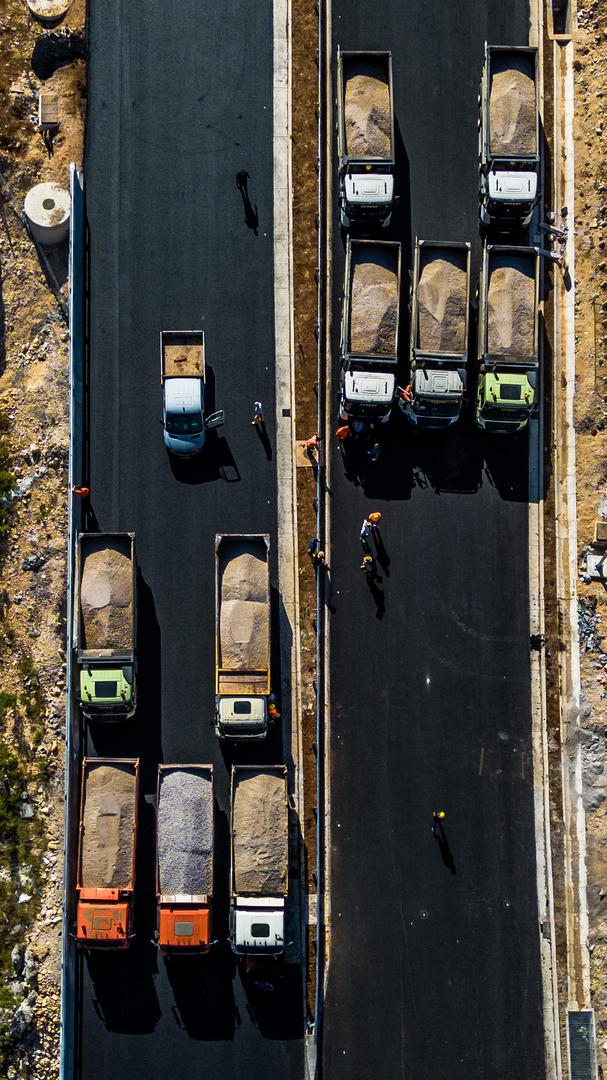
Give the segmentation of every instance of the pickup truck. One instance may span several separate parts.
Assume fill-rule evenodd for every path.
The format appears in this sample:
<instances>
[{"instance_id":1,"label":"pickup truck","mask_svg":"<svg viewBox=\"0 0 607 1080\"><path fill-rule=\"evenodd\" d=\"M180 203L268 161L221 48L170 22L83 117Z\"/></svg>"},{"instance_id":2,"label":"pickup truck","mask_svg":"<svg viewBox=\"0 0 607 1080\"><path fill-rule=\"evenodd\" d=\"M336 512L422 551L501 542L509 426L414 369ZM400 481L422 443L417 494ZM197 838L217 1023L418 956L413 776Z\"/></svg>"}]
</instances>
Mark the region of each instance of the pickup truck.
<instances>
[{"instance_id":1,"label":"pickup truck","mask_svg":"<svg viewBox=\"0 0 607 1080\"><path fill-rule=\"evenodd\" d=\"M161 380L163 395L163 426L165 447L172 453L181 457L193 456L203 449L207 430L221 426L224 421L223 409L205 417L205 339L203 330L198 331L160 331Z\"/></svg>"}]
</instances>

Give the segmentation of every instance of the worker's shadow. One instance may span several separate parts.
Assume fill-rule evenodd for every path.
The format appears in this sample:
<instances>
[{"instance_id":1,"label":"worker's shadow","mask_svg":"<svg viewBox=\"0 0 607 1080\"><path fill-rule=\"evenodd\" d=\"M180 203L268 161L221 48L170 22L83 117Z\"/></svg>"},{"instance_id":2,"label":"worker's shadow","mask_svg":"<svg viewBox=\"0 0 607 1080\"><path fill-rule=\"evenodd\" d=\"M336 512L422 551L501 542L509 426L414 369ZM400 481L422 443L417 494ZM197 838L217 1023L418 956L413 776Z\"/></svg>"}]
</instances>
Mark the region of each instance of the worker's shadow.
<instances>
[{"instance_id":1,"label":"worker's shadow","mask_svg":"<svg viewBox=\"0 0 607 1080\"><path fill-rule=\"evenodd\" d=\"M270 441L265 422L262 422L255 425L257 435L263 447L267 460L271 461L273 456L272 449L272 445Z\"/></svg>"},{"instance_id":2,"label":"worker's shadow","mask_svg":"<svg viewBox=\"0 0 607 1080\"><path fill-rule=\"evenodd\" d=\"M253 207L248 192L248 186L249 174L244 170L240 170L236 175L236 185L241 195L243 202L245 224L257 237L259 221L257 206Z\"/></svg>"},{"instance_id":3,"label":"worker's shadow","mask_svg":"<svg viewBox=\"0 0 607 1080\"><path fill-rule=\"evenodd\" d=\"M390 577L390 565L391 561L386 550L381 534L378 528L374 528L373 531L373 539L375 544L377 561L386 577Z\"/></svg>"},{"instance_id":4,"label":"worker's shadow","mask_svg":"<svg viewBox=\"0 0 607 1080\"><path fill-rule=\"evenodd\" d=\"M378 582L382 580L366 575L367 585L370 593L374 600L376 607L376 618L379 620L383 619L385 612L385 595L384 590L380 588Z\"/></svg>"},{"instance_id":5,"label":"worker's shadow","mask_svg":"<svg viewBox=\"0 0 607 1080\"><path fill-rule=\"evenodd\" d=\"M455 877L456 869L454 859L449 846L442 824L439 822L434 836L439 846L441 857L445 865Z\"/></svg>"}]
</instances>

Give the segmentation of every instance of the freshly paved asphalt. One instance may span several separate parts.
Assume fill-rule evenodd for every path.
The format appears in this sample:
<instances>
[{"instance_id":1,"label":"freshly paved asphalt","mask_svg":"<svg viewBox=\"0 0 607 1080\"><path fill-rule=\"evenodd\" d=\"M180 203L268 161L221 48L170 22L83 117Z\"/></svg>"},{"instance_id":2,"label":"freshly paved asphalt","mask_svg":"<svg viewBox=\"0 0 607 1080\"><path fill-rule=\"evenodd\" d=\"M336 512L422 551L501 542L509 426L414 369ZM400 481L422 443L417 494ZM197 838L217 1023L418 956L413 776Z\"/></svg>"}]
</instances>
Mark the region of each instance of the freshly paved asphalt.
<instances>
[{"instance_id":1,"label":"freshly paved asphalt","mask_svg":"<svg viewBox=\"0 0 607 1080\"><path fill-rule=\"evenodd\" d=\"M397 423L382 463L368 467L359 486L347 479L334 447L331 536L333 605L331 641L332 793L332 943L324 1022L323 1075L327 1080L375 1077L379 1080L534 1080L545 1077L532 788L528 608L527 439L485 441L468 419L450 435L416 436ZM392 50L400 150L401 217L393 232L403 241L406 266L414 238L472 240L475 278L479 260L477 216L477 94L485 39L497 44L527 42L528 10L526 0L402 3L333 0L333 47ZM375 508L383 511L382 534L389 562L375 600L362 580L358 534L363 516ZM334 355L336 379L344 251L335 231ZM431 836L432 811L446 809L444 842ZM400 342L405 350L408 330L405 319Z\"/></svg>"},{"instance_id":2,"label":"freshly paved asphalt","mask_svg":"<svg viewBox=\"0 0 607 1080\"><path fill-rule=\"evenodd\" d=\"M300 1077L303 1071L302 1003L297 970L281 994L249 998L225 948L213 957L166 965L149 943L155 924L153 865L155 771L158 762L214 762L219 800L215 932L222 939L227 931L229 753L223 754L213 733L214 623L213 543L215 532L276 532L276 471L250 423L253 399L262 399L273 443L274 366L272 214L272 6L270 0L249 6L230 0L218 5L194 0L138 6L111 0L90 7L90 69L86 172L91 255L90 357L90 467L92 507L99 529L135 531L139 570L139 705L136 722L89 735L88 753L141 756L144 794L140 823L135 945L123 955L94 955L81 963L79 1074L85 1080L108 1078L262 1077L266 1080ZM193 467L180 469L173 466L162 445L158 338L161 328L195 328L204 327L215 405L226 409L226 429ZM284 760L280 730L267 745L240 756L242 760ZM234 178L241 169L249 172L249 222Z\"/></svg>"}]
</instances>

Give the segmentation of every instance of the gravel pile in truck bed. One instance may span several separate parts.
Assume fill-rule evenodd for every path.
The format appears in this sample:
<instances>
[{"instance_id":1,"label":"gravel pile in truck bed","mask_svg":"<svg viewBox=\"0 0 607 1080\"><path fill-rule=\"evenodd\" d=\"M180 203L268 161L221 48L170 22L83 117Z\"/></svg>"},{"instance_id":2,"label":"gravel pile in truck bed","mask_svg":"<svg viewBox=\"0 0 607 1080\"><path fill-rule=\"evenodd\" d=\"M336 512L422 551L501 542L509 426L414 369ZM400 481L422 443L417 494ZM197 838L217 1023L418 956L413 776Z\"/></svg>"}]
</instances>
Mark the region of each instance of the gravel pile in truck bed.
<instances>
[{"instance_id":1,"label":"gravel pile in truck bed","mask_svg":"<svg viewBox=\"0 0 607 1080\"><path fill-rule=\"evenodd\" d=\"M379 64L370 62L356 62L348 65L347 77L345 87L345 117L346 147L348 156L358 158L391 158L391 122L390 91L383 67Z\"/></svg>"},{"instance_id":2,"label":"gravel pile in truck bed","mask_svg":"<svg viewBox=\"0 0 607 1080\"><path fill-rule=\"evenodd\" d=\"M219 666L224 669L242 671L266 670L269 665L268 644L269 622L268 585L268 572L265 548L245 540L229 545L227 559L221 571L220 590L221 594L219 656Z\"/></svg>"},{"instance_id":3,"label":"gravel pile in truck bed","mask_svg":"<svg viewBox=\"0 0 607 1080\"><path fill-rule=\"evenodd\" d=\"M101 539L98 543L87 541L81 581L81 603L83 634L83 647L87 649L129 649L132 645L132 567L130 559L119 545Z\"/></svg>"},{"instance_id":4,"label":"gravel pile in truck bed","mask_svg":"<svg viewBox=\"0 0 607 1080\"><path fill-rule=\"evenodd\" d=\"M238 780L234 798L232 827L236 892L240 895L275 895L286 894L288 879L288 822L284 779L277 774L260 771L242 775Z\"/></svg>"},{"instance_id":5,"label":"gravel pile in truck bed","mask_svg":"<svg viewBox=\"0 0 607 1080\"><path fill-rule=\"evenodd\" d=\"M185 769L166 770L161 775L158 810L158 853L159 889L161 894L211 894L213 889L212 873L213 833L213 792L210 770L198 767Z\"/></svg>"},{"instance_id":6,"label":"gravel pile in truck bed","mask_svg":"<svg viewBox=\"0 0 607 1080\"><path fill-rule=\"evenodd\" d=\"M533 269L528 260L518 256L497 256L492 263L488 292L488 352L492 354L517 356L523 358L532 358L535 353L535 285Z\"/></svg>"},{"instance_id":7,"label":"gravel pile in truck bed","mask_svg":"<svg viewBox=\"0 0 607 1080\"><path fill-rule=\"evenodd\" d=\"M536 150L536 100L534 80L530 73L528 62L511 60L501 70L498 61L493 60L489 104L490 134L490 149L492 154L499 156L533 155Z\"/></svg>"},{"instance_id":8,"label":"gravel pile in truck bed","mask_svg":"<svg viewBox=\"0 0 607 1080\"><path fill-rule=\"evenodd\" d=\"M355 355L368 353L394 356L396 348L396 335L398 315L398 279L393 257L379 254L371 256L358 256L354 262L352 274L350 324L350 349Z\"/></svg>"},{"instance_id":9,"label":"gravel pile in truck bed","mask_svg":"<svg viewBox=\"0 0 607 1080\"><path fill-rule=\"evenodd\" d=\"M464 353L465 343L467 293L466 286L467 272L453 256L430 257L422 267L418 284L418 348L424 352Z\"/></svg>"},{"instance_id":10,"label":"gravel pile in truck bed","mask_svg":"<svg viewBox=\"0 0 607 1080\"><path fill-rule=\"evenodd\" d=\"M136 778L133 769L127 766L111 765L98 765L89 769L85 788L84 829L82 848L81 884L86 888L115 888L131 885L132 859L134 836Z\"/></svg>"}]
</instances>

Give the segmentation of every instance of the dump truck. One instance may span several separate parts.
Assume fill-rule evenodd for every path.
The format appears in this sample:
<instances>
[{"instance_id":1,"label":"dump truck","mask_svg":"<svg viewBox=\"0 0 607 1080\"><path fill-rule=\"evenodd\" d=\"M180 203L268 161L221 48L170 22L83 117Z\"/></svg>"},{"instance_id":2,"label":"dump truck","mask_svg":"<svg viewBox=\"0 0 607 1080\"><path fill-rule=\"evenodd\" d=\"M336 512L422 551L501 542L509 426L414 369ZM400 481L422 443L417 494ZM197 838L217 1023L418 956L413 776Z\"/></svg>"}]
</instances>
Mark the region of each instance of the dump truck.
<instances>
[{"instance_id":1,"label":"dump truck","mask_svg":"<svg viewBox=\"0 0 607 1080\"><path fill-rule=\"evenodd\" d=\"M479 310L478 343L479 372L476 409L476 423L487 432L512 433L523 428L536 408L539 379L539 336L538 317L540 266L539 248L525 247L484 245L479 285Z\"/></svg>"},{"instance_id":2,"label":"dump truck","mask_svg":"<svg viewBox=\"0 0 607 1080\"><path fill-rule=\"evenodd\" d=\"M133 533L80 533L77 539L75 566L73 641L78 672L78 694L83 713L87 719L97 721L118 721L133 716L136 706L136 580L135 537Z\"/></svg>"},{"instance_id":3,"label":"dump truck","mask_svg":"<svg viewBox=\"0 0 607 1080\"><path fill-rule=\"evenodd\" d=\"M224 421L224 411L220 410L205 417L205 336L202 330L184 331L160 331L161 382L163 393L163 422L164 444L170 452L181 457L193 456L203 449L207 430L221 426Z\"/></svg>"},{"instance_id":4,"label":"dump truck","mask_svg":"<svg viewBox=\"0 0 607 1080\"><path fill-rule=\"evenodd\" d=\"M82 765L82 774L77 876L76 941L83 948L120 949L127 948L133 936L133 919L136 843L138 821L139 759L85 758Z\"/></svg>"},{"instance_id":5,"label":"dump truck","mask_svg":"<svg viewBox=\"0 0 607 1080\"><path fill-rule=\"evenodd\" d=\"M270 661L270 622L269 534L218 534L215 538L216 660L216 704L215 719L216 733L220 738L236 740L264 739L269 729Z\"/></svg>"},{"instance_id":6,"label":"dump truck","mask_svg":"<svg viewBox=\"0 0 607 1080\"><path fill-rule=\"evenodd\" d=\"M208 952L212 941L212 908L214 869L214 809L213 766L209 764L163 764L158 767L157 798L157 837L156 886L158 910L156 941L161 952L184 954Z\"/></svg>"},{"instance_id":7,"label":"dump truck","mask_svg":"<svg viewBox=\"0 0 607 1080\"><path fill-rule=\"evenodd\" d=\"M489 46L486 42L484 62L479 95L479 146L480 218L482 226L508 231L528 227L539 196L540 150L538 57L536 47Z\"/></svg>"},{"instance_id":8,"label":"dump truck","mask_svg":"<svg viewBox=\"0 0 607 1080\"><path fill-rule=\"evenodd\" d=\"M284 951L285 908L288 891L288 813L287 768L283 765L268 766L233 766L231 778L231 875L230 942L236 956L269 957L282 955Z\"/></svg>"},{"instance_id":9,"label":"dump truck","mask_svg":"<svg viewBox=\"0 0 607 1080\"><path fill-rule=\"evenodd\" d=\"M340 416L347 421L383 422L389 418L395 392L398 361L398 342L401 275L401 244L396 242L349 239L347 243L341 336L341 359Z\"/></svg>"},{"instance_id":10,"label":"dump truck","mask_svg":"<svg viewBox=\"0 0 607 1080\"><path fill-rule=\"evenodd\" d=\"M460 414L466 385L470 284L470 243L435 242L416 240L411 297L410 336L410 384L398 401L409 420L419 428L434 429L447 428L456 422Z\"/></svg>"},{"instance_id":11,"label":"dump truck","mask_svg":"<svg viewBox=\"0 0 607 1080\"><path fill-rule=\"evenodd\" d=\"M392 57L390 52L343 51L338 47L337 63L338 150L339 168L339 204L341 225L345 228L355 227L367 231L390 225L394 201L395 143L393 98Z\"/></svg>"}]
</instances>

